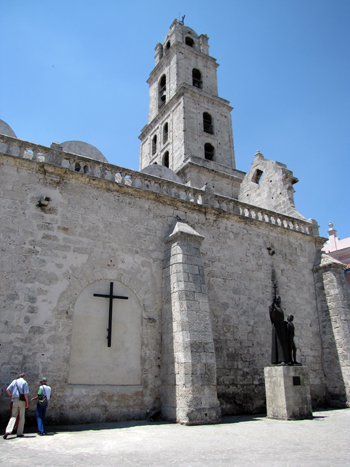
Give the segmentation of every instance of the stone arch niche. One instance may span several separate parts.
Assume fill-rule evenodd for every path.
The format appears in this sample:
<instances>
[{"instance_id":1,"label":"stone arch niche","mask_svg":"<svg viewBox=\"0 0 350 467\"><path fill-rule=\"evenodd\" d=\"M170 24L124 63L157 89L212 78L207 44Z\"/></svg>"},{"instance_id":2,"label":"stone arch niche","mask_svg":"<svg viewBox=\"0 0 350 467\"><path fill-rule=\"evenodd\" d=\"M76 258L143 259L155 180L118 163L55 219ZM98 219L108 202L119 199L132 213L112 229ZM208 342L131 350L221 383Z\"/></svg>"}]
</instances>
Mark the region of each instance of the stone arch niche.
<instances>
[{"instance_id":1,"label":"stone arch niche","mask_svg":"<svg viewBox=\"0 0 350 467\"><path fill-rule=\"evenodd\" d=\"M109 313L109 298L95 297L94 294L109 295L111 280L100 280L85 287L78 297L74 309L68 384L109 385L141 385L141 306L134 292L121 282L113 281L113 295L126 296L128 300L118 299L113 299L111 347L108 347L107 336Z\"/></svg>"}]
</instances>

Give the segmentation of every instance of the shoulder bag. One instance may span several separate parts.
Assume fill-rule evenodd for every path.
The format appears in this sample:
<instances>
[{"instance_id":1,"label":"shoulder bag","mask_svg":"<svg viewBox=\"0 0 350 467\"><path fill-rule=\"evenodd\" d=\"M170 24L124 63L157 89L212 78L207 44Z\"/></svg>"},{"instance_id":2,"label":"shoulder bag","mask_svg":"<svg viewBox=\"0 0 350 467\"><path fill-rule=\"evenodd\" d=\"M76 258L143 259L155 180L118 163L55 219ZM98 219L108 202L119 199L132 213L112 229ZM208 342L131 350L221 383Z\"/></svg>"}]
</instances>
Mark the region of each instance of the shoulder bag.
<instances>
[{"instance_id":1,"label":"shoulder bag","mask_svg":"<svg viewBox=\"0 0 350 467\"><path fill-rule=\"evenodd\" d=\"M17 380L16 382L16 386L19 393L19 401L25 401L25 397L24 394L21 394L19 388L17 384Z\"/></svg>"},{"instance_id":2,"label":"shoulder bag","mask_svg":"<svg viewBox=\"0 0 350 467\"><path fill-rule=\"evenodd\" d=\"M46 406L48 403L47 397L46 396L45 391L43 387L41 387L42 389L42 394L39 396L38 401L39 406L42 407Z\"/></svg>"}]
</instances>

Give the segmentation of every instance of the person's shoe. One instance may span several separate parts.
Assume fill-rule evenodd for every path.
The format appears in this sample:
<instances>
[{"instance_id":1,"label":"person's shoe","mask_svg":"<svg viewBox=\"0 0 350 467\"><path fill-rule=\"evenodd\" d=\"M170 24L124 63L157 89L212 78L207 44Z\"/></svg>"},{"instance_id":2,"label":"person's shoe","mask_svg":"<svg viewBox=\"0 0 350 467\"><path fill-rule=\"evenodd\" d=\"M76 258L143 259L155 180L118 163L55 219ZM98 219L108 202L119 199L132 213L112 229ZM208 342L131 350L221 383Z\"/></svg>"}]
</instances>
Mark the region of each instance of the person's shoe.
<instances>
[{"instance_id":1,"label":"person's shoe","mask_svg":"<svg viewBox=\"0 0 350 467\"><path fill-rule=\"evenodd\" d=\"M17 437L24 437L23 433L22 435L17 435Z\"/></svg>"},{"instance_id":2,"label":"person's shoe","mask_svg":"<svg viewBox=\"0 0 350 467\"><path fill-rule=\"evenodd\" d=\"M45 433L41 433L39 431L38 435L40 436L43 436L44 434Z\"/></svg>"},{"instance_id":3,"label":"person's shoe","mask_svg":"<svg viewBox=\"0 0 350 467\"><path fill-rule=\"evenodd\" d=\"M8 433L6 433L3 435L3 439L7 439L8 435Z\"/></svg>"}]
</instances>

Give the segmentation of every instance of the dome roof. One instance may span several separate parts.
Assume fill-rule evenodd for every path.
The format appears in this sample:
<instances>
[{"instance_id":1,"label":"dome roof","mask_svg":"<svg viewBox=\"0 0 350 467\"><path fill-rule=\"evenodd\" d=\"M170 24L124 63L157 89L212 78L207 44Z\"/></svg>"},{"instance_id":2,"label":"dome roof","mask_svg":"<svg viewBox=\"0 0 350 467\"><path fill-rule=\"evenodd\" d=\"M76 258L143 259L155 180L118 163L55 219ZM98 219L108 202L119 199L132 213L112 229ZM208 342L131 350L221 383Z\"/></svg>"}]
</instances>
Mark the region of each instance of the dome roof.
<instances>
[{"instance_id":1,"label":"dome roof","mask_svg":"<svg viewBox=\"0 0 350 467\"><path fill-rule=\"evenodd\" d=\"M17 137L11 127L4 121L0 119L0 134L2 134L8 136L17 138Z\"/></svg>"},{"instance_id":2,"label":"dome roof","mask_svg":"<svg viewBox=\"0 0 350 467\"><path fill-rule=\"evenodd\" d=\"M108 163L108 161L100 151L94 146L84 142L80 141L67 141L59 144L63 147L63 151L72 153L90 158L102 162Z\"/></svg>"},{"instance_id":3,"label":"dome roof","mask_svg":"<svg viewBox=\"0 0 350 467\"><path fill-rule=\"evenodd\" d=\"M162 178L179 183L183 183L181 179L170 169L162 165L155 164L151 164L141 170L141 173L145 173L151 175L153 175L157 177Z\"/></svg>"}]
</instances>

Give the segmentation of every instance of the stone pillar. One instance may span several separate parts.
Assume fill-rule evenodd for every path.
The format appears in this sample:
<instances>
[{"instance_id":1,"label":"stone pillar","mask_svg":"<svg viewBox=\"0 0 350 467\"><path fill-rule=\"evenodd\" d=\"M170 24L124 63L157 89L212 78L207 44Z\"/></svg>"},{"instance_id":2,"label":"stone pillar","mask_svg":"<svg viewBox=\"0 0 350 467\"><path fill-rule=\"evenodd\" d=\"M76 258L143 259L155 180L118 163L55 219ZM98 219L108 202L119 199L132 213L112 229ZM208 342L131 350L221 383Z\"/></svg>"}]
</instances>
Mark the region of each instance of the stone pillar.
<instances>
[{"instance_id":1,"label":"stone pillar","mask_svg":"<svg viewBox=\"0 0 350 467\"><path fill-rule=\"evenodd\" d=\"M220 421L221 412L217 396L216 375L216 364L210 316L209 305L200 250L200 244L204 238L184 222L177 220L169 235L165 238L166 246L166 252L163 277L162 356L162 414L168 419L189 425L194 424L216 423Z\"/></svg>"},{"instance_id":2,"label":"stone pillar","mask_svg":"<svg viewBox=\"0 0 350 467\"><path fill-rule=\"evenodd\" d=\"M317 265L314 269L318 310L319 314L323 356L323 366L326 378L327 386L327 396L329 404L335 407L350 407L350 291L346 283L344 275L345 265L323 252L318 258Z\"/></svg>"},{"instance_id":3,"label":"stone pillar","mask_svg":"<svg viewBox=\"0 0 350 467\"><path fill-rule=\"evenodd\" d=\"M299 419L312 418L312 410L308 369L301 366L273 366L273 367L264 367L266 397L267 413L268 418L288 420Z\"/></svg>"},{"instance_id":4,"label":"stone pillar","mask_svg":"<svg viewBox=\"0 0 350 467\"><path fill-rule=\"evenodd\" d=\"M163 56L163 45L160 43L158 43L155 48L155 65L157 65L162 58Z\"/></svg>"},{"instance_id":5,"label":"stone pillar","mask_svg":"<svg viewBox=\"0 0 350 467\"><path fill-rule=\"evenodd\" d=\"M207 35L203 35L203 34L199 36L200 50L203 53L208 55L209 53L209 47L208 43L209 39Z\"/></svg>"}]
</instances>

